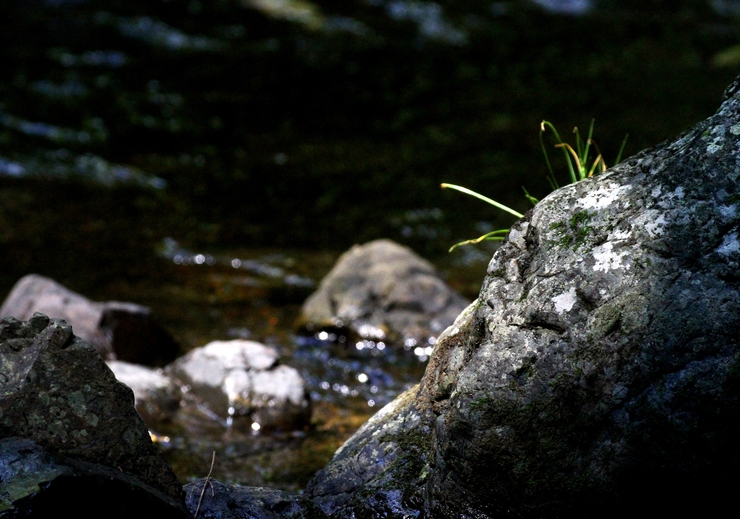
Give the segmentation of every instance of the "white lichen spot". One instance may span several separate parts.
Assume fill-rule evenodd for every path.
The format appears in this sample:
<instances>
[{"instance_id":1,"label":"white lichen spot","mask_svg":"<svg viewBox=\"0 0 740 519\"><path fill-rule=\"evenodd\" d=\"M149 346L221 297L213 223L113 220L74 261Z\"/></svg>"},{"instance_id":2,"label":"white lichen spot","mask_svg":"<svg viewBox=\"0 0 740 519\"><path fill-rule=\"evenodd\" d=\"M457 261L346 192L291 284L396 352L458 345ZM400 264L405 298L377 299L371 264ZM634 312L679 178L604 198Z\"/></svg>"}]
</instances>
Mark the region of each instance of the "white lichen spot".
<instances>
[{"instance_id":1,"label":"white lichen spot","mask_svg":"<svg viewBox=\"0 0 740 519\"><path fill-rule=\"evenodd\" d=\"M664 214L659 214L656 216L651 218L644 226L645 229L651 238L655 238L663 234L666 221Z\"/></svg>"},{"instance_id":2,"label":"white lichen spot","mask_svg":"<svg viewBox=\"0 0 740 519\"><path fill-rule=\"evenodd\" d=\"M707 147L707 152L711 154L713 154L722 149L724 145L723 140L724 139L719 138L711 142Z\"/></svg>"},{"instance_id":3,"label":"white lichen spot","mask_svg":"<svg viewBox=\"0 0 740 519\"><path fill-rule=\"evenodd\" d=\"M668 208L683 200L684 196L684 190L682 186L678 186L674 191L670 192L664 194L660 197L657 205L662 208Z\"/></svg>"},{"instance_id":4,"label":"white lichen spot","mask_svg":"<svg viewBox=\"0 0 740 519\"><path fill-rule=\"evenodd\" d=\"M662 186L658 185L659 186L654 187L652 191L651 192L652 197L655 198L659 198L662 192Z\"/></svg>"},{"instance_id":5,"label":"white lichen spot","mask_svg":"<svg viewBox=\"0 0 740 519\"><path fill-rule=\"evenodd\" d=\"M724 219L730 219L734 218L737 214L737 205L721 205L717 208L720 214Z\"/></svg>"},{"instance_id":6,"label":"white lichen spot","mask_svg":"<svg viewBox=\"0 0 740 519\"><path fill-rule=\"evenodd\" d=\"M627 251L619 252L613 252L613 244L608 242L594 249L593 256L595 260L594 271L606 272L613 269L622 268L628 268L622 261L623 257L627 255Z\"/></svg>"},{"instance_id":7,"label":"white lichen spot","mask_svg":"<svg viewBox=\"0 0 740 519\"><path fill-rule=\"evenodd\" d=\"M590 193L579 201L580 206L586 209L599 209L607 207L631 190L631 186L627 185L612 184L614 185L607 187L602 187Z\"/></svg>"},{"instance_id":8,"label":"white lichen spot","mask_svg":"<svg viewBox=\"0 0 740 519\"><path fill-rule=\"evenodd\" d=\"M554 297L550 300L554 303L556 312L560 314L570 311L576 303L577 299L576 291L574 287L570 287L569 291Z\"/></svg>"},{"instance_id":9,"label":"white lichen spot","mask_svg":"<svg viewBox=\"0 0 740 519\"><path fill-rule=\"evenodd\" d=\"M740 250L740 243L736 234L730 234L724 238L722 244L716 249L716 253L727 256L737 252Z\"/></svg>"},{"instance_id":10,"label":"white lichen spot","mask_svg":"<svg viewBox=\"0 0 740 519\"><path fill-rule=\"evenodd\" d=\"M730 133L737 136L738 135L740 135L740 123L731 126L730 129Z\"/></svg>"},{"instance_id":11,"label":"white lichen spot","mask_svg":"<svg viewBox=\"0 0 740 519\"><path fill-rule=\"evenodd\" d=\"M630 237L631 233L629 230L618 230L610 234L610 240L613 241L621 241L625 240Z\"/></svg>"},{"instance_id":12,"label":"white lichen spot","mask_svg":"<svg viewBox=\"0 0 740 519\"><path fill-rule=\"evenodd\" d=\"M707 151L712 154L716 153L718 151L723 148L724 144L724 138L725 130L724 126L718 126L713 128L711 132L713 139L707 146Z\"/></svg>"}]
</instances>

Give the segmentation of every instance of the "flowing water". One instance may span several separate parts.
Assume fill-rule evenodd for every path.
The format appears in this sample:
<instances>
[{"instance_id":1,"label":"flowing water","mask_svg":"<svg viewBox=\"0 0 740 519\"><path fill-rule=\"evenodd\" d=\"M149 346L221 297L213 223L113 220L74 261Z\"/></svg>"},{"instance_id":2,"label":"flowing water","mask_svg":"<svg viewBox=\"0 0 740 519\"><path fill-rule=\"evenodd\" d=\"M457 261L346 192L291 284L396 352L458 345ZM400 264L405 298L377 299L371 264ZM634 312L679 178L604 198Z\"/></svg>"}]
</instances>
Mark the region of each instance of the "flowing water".
<instances>
[{"instance_id":1,"label":"flowing water","mask_svg":"<svg viewBox=\"0 0 740 519\"><path fill-rule=\"evenodd\" d=\"M241 338L259 341L276 348L280 353L282 362L299 370L307 384L313 407L312 425L304 431L275 435L238 431L228 427L227 419L194 409L179 425L168 430L153 431L168 460L183 481L206 476L215 455L212 477L227 482L299 490L314 473L325 464L340 444L374 413L420 379L433 344L394 347L381 341L347 337L330 331L298 334L295 325L301 305L336 261L336 254L296 250L234 250L216 253L186 250L169 238L160 249L161 269L170 271L165 282L120 287L116 296L151 305L159 321L176 334L185 351L212 341ZM473 298L482 280L489 253L472 249L454 256L442 257L439 262L440 272L452 286Z\"/></svg>"}]
</instances>

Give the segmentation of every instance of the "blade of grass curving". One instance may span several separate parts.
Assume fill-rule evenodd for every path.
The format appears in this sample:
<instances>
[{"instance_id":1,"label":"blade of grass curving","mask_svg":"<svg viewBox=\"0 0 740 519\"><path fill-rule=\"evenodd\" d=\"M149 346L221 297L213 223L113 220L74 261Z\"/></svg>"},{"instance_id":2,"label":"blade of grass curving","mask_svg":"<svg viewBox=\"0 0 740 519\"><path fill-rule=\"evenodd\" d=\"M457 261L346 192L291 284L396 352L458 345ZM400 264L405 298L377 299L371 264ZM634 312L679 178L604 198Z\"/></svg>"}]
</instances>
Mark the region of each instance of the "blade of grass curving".
<instances>
[{"instance_id":1,"label":"blade of grass curving","mask_svg":"<svg viewBox=\"0 0 740 519\"><path fill-rule=\"evenodd\" d=\"M455 244L450 248L448 252L452 252L454 250L458 247L465 245L471 244L475 244L479 243L483 241L503 241L510 230L508 229L500 229L485 234L475 239L467 240Z\"/></svg>"},{"instance_id":2,"label":"blade of grass curving","mask_svg":"<svg viewBox=\"0 0 740 519\"><path fill-rule=\"evenodd\" d=\"M563 148L565 153L568 160L568 164L571 176L571 183L576 183L578 180L575 174L573 166L571 160L570 156L572 156L574 161L575 161L576 167L579 172L579 176L581 175L582 167L579 156L575 150L567 143L561 143L554 146L557 148Z\"/></svg>"},{"instance_id":3,"label":"blade of grass curving","mask_svg":"<svg viewBox=\"0 0 740 519\"><path fill-rule=\"evenodd\" d=\"M526 198L534 205L536 205L539 201L538 199L530 195L524 186L522 186L522 191L523 189Z\"/></svg>"},{"instance_id":4,"label":"blade of grass curving","mask_svg":"<svg viewBox=\"0 0 740 519\"><path fill-rule=\"evenodd\" d=\"M590 145L594 142L592 138L594 129L595 119L591 119L590 125L587 139L586 140L584 152L581 156L580 164L582 165L581 174L581 180L590 175L586 171L590 149Z\"/></svg>"},{"instance_id":5,"label":"blade of grass curving","mask_svg":"<svg viewBox=\"0 0 740 519\"><path fill-rule=\"evenodd\" d=\"M596 168L600 166L600 172L604 172L607 168L605 163L600 153L596 158L591 168L588 172L588 177L592 177L596 169Z\"/></svg>"},{"instance_id":6,"label":"blade of grass curving","mask_svg":"<svg viewBox=\"0 0 740 519\"><path fill-rule=\"evenodd\" d=\"M443 188L447 188L459 191L479 199L485 202L511 214L521 219L524 215L512 209L507 206L497 202L487 197L469 189L456 185L452 184L442 183L441 186Z\"/></svg>"},{"instance_id":7,"label":"blade of grass curving","mask_svg":"<svg viewBox=\"0 0 740 519\"><path fill-rule=\"evenodd\" d=\"M576 153L579 159L579 164L582 164L583 162L582 158L584 153L584 144L581 138L580 133L578 127L574 127L573 132L576 138ZM579 166L579 176L582 176L582 171Z\"/></svg>"},{"instance_id":8,"label":"blade of grass curving","mask_svg":"<svg viewBox=\"0 0 740 519\"><path fill-rule=\"evenodd\" d=\"M542 134L545 130L545 126L549 127L553 132L558 143L555 147L560 147L564 144L557 131L553 125L549 121L543 120L541 124L540 140L542 141ZM571 183L575 183L577 179L570 156L567 151L568 150L563 149L563 153L568 167L571 179ZM553 170L550 167L551 175ZM543 148L544 150L544 143ZM554 180L554 173L553 178Z\"/></svg>"},{"instance_id":9,"label":"blade of grass curving","mask_svg":"<svg viewBox=\"0 0 740 519\"><path fill-rule=\"evenodd\" d=\"M549 170L549 176L546 177L549 183L552 190L556 190L559 186L555 177L554 172L549 159L549 154L548 154L544 143L543 134L545 131L545 125L546 123L552 127L552 125L546 121L543 120L540 127L539 138L542 150L548 170ZM557 138L557 133L555 130L555 134Z\"/></svg>"}]
</instances>

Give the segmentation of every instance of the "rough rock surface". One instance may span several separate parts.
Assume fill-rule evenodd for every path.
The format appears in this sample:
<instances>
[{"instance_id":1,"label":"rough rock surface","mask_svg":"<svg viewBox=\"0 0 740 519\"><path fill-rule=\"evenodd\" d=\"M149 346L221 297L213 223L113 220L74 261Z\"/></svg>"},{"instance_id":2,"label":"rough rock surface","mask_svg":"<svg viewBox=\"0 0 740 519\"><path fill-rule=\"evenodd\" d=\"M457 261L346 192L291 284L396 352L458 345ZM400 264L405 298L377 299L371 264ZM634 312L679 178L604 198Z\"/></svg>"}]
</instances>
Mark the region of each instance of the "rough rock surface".
<instances>
[{"instance_id":1,"label":"rough rock surface","mask_svg":"<svg viewBox=\"0 0 740 519\"><path fill-rule=\"evenodd\" d=\"M215 341L194 350L169 365L164 372L189 387L189 393L203 402L216 414L236 428L248 430L258 424L262 430L288 430L301 429L310 423L311 406L304 380L294 368L280 364L276 350L257 342L244 340Z\"/></svg>"},{"instance_id":2,"label":"rough rock surface","mask_svg":"<svg viewBox=\"0 0 740 519\"><path fill-rule=\"evenodd\" d=\"M94 302L48 278L35 274L30 274L18 280L0 308L0 317L14 317L20 320L28 320L37 312L56 318L63 319L73 326L78 336L93 346L103 358L120 360L147 365L163 365L175 358L180 349L172 337L153 320L150 309L137 304L113 301L107 302Z\"/></svg>"},{"instance_id":3,"label":"rough rock surface","mask_svg":"<svg viewBox=\"0 0 740 519\"><path fill-rule=\"evenodd\" d=\"M322 281L318 290L307 299L303 306L300 323L314 328L348 328L362 337L395 339L401 341L408 339L425 344L430 337L436 338L455 318L469 302L444 283L432 265L409 249L388 240L378 240L362 245L355 246L340 257L333 269Z\"/></svg>"},{"instance_id":4,"label":"rough rock surface","mask_svg":"<svg viewBox=\"0 0 740 519\"><path fill-rule=\"evenodd\" d=\"M100 465L125 473L175 500L181 500L181 487L176 477L151 441L147 428L135 410L133 395L130 389L116 380L113 374L92 347L74 335L70 326L63 320L51 320L43 314L35 314L28 322L22 322L9 317L0 321L0 439L14 437L31 440L54 456Z\"/></svg>"},{"instance_id":5,"label":"rough rock surface","mask_svg":"<svg viewBox=\"0 0 740 519\"><path fill-rule=\"evenodd\" d=\"M740 333L740 138L740 78L729 88L718 113L672 141L639 154L605 173L553 192L518 222L492 260L478 300L440 337L417 394L405 394L362 428L309 484L304 496L330 517L616 517L640 513L721 515L734 507L734 488L740 454Z\"/></svg>"}]
</instances>

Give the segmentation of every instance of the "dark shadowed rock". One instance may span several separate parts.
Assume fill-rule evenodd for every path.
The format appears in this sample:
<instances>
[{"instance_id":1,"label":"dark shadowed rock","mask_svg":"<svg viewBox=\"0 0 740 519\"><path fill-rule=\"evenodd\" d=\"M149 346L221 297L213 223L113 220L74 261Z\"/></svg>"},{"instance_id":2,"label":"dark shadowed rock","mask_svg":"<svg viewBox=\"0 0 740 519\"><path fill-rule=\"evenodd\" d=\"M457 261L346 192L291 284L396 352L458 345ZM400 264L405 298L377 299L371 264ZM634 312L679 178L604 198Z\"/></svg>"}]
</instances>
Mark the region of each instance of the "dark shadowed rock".
<instances>
[{"instance_id":1,"label":"dark shadowed rock","mask_svg":"<svg viewBox=\"0 0 740 519\"><path fill-rule=\"evenodd\" d=\"M113 301L103 302L98 326L104 333L111 346L116 359L127 362L151 366L162 366L175 359L179 352L179 347L171 335L155 321L149 308L134 303Z\"/></svg>"},{"instance_id":2,"label":"dark shadowed rock","mask_svg":"<svg viewBox=\"0 0 740 519\"><path fill-rule=\"evenodd\" d=\"M454 319L468 302L443 282L432 265L409 249L388 240L377 240L366 244L355 246L340 257L333 269L322 281L318 290L307 299L303 306L300 322L310 328L348 328L363 338L403 341L407 339L425 345L430 337L436 338Z\"/></svg>"},{"instance_id":3,"label":"dark shadowed rock","mask_svg":"<svg viewBox=\"0 0 740 519\"><path fill-rule=\"evenodd\" d=\"M0 321L0 439L15 437L32 441L55 459L54 466L78 466L93 464L123 473L181 504L181 487L176 477L151 441L147 428L134 408L134 399L130 389L116 380L113 374L93 348L84 341L73 335L72 328L63 320L51 320L43 314L35 314L28 322L22 322L9 317Z\"/></svg>"},{"instance_id":4,"label":"dark shadowed rock","mask_svg":"<svg viewBox=\"0 0 740 519\"><path fill-rule=\"evenodd\" d=\"M62 511L77 518L104 518L127 519L133 517L155 517L159 519L185 519L190 517L180 499L174 499L164 494L117 469L76 459L56 456L29 439L11 437L0 439L0 517L7 519L34 517L42 518L59 516Z\"/></svg>"},{"instance_id":5,"label":"dark shadowed rock","mask_svg":"<svg viewBox=\"0 0 740 519\"><path fill-rule=\"evenodd\" d=\"M734 508L734 489L740 454L740 333L740 143L740 77L729 89L717 114L674 140L641 153L604 174L560 189L546 198L516 224L490 263L479 298L439 338L419 390L405 394L360 429L309 484L303 496L330 517L620 517L636 514L721 515Z\"/></svg>"},{"instance_id":6,"label":"dark shadowed rock","mask_svg":"<svg viewBox=\"0 0 740 519\"><path fill-rule=\"evenodd\" d=\"M188 484L184 488L186 495L186 504L191 514L203 519L275 519L282 518L301 519L307 516L298 496L287 492L273 489L257 487L244 487L236 485L228 485L212 479L201 479Z\"/></svg>"},{"instance_id":7,"label":"dark shadowed rock","mask_svg":"<svg viewBox=\"0 0 740 519\"><path fill-rule=\"evenodd\" d=\"M173 338L153 319L149 308L137 304L113 301L107 302L94 302L48 278L33 273L20 279L15 285L0 308L0 317L14 317L20 320L28 320L37 312L56 318L65 320L73 326L78 336L93 346L103 358L120 360L145 365L163 365L175 358L180 349Z\"/></svg>"}]
</instances>

